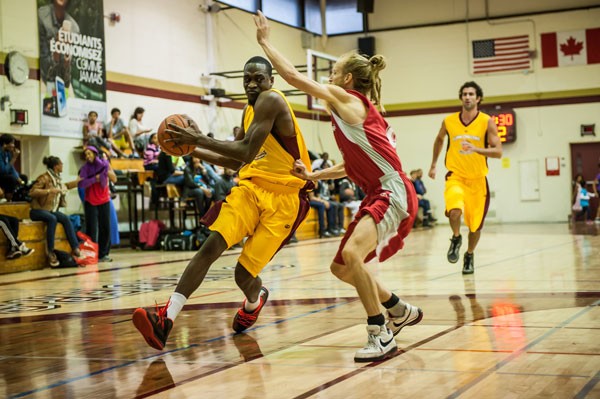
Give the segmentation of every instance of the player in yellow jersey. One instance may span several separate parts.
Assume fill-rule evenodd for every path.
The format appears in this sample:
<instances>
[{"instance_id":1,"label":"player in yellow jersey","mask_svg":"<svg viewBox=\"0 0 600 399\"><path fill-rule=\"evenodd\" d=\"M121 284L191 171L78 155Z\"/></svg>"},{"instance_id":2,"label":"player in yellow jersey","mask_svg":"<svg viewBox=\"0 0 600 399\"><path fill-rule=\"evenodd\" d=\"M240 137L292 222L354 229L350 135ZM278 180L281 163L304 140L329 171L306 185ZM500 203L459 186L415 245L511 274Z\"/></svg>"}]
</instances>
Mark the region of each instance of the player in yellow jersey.
<instances>
[{"instance_id":1,"label":"player in yellow jersey","mask_svg":"<svg viewBox=\"0 0 600 399\"><path fill-rule=\"evenodd\" d=\"M299 158L310 165L307 148L292 109L282 93L272 88L273 80L271 63L263 57L253 57L244 66L243 84L249 103L244 109L242 120L243 129L239 131L235 141L220 141L204 135L193 121L188 129L169 124L174 143L197 145L193 155L209 162L239 171L240 185L233 188L225 201L212 207L204 219L212 232L186 268L175 290L166 305L152 312L138 307L133 314L133 323L149 345L159 350L163 349L176 317L191 294L200 286L210 267L226 249L248 236L235 268L235 281L246 297L241 308L237 312L233 321L233 329L237 332L242 332L254 324L268 297L268 291L263 285L259 273L279 250L287 243L310 209L307 193L315 185L291 174L295 160Z\"/></svg>"},{"instance_id":2,"label":"player in yellow jersey","mask_svg":"<svg viewBox=\"0 0 600 399\"><path fill-rule=\"evenodd\" d=\"M478 106L483 98L482 88L472 81L463 84L459 91L459 97L462 103L462 110L446 117L443 122L433 146L433 156L429 176L434 180L436 176L436 165L443 146L445 137L448 137L448 142L445 162L447 170L445 191L446 215L449 219L453 234L447 256L448 262L455 263L459 260L459 252L462 242L460 233L461 217L464 212L464 221L469 229L468 248L464 256L462 274L472 274L474 270L474 251L478 243L490 200L489 190L486 177L488 172L487 158L502 158L502 147L494 120L488 115L478 110Z\"/></svg>"}]
</instances>

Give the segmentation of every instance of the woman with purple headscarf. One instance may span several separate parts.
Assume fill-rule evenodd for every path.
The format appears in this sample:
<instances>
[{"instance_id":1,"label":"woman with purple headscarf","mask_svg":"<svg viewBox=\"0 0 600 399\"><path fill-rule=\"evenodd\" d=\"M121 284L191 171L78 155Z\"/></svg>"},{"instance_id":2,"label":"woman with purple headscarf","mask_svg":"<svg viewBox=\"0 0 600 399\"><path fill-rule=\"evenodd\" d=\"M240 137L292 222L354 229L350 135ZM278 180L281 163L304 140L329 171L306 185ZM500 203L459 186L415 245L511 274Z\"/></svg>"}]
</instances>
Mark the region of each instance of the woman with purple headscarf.
<instances>
[{"instance_id":1,"label":"woman with purple headscarf","mask_svg":"<svg viewBox=\"0 0 600 399\"><path fill-rule=\"evenodd\" d=\"M99 262L109 262L113 260L108 256L111 244L110 237L110 200L109 181L116 181L116 176L109 163L100 157L98 151L95 147L89 146L85 148L84 153L86 162L80 171L80 178L79 187L85 189L84 204L84 208L86 233L99 245Z\"/></svg>"}]
</instances>

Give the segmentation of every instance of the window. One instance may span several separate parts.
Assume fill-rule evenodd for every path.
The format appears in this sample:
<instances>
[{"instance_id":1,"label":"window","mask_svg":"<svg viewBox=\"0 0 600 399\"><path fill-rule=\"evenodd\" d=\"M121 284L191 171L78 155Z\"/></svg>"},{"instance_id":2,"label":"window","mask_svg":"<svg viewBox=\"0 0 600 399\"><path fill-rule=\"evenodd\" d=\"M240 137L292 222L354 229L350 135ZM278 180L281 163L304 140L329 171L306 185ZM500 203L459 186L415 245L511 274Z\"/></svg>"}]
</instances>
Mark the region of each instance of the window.
<instances>
[{"instance_id":1,"label":"window","mask_svg":"<svg viewBox=\"0 0 600 399\"><path fill-rule=\"evenodd\" d=\"M320 35L322 34L321 18L320 5L320 0L305 0L305 27L307 31Z\"/></svg>"},{"instance_id":2,"label":"window","mask_svg":"<svg viewBox=\"0 0 600 399\"><path fill-rule=\"evenodd\" d=\"M227 0L225 1L219 0L220 3L226 4L243 10L250 11L254 13L257 9L257 0Z\"/></svg>"},{"instance_id":3,"label":"window","mask_svg":"<svg viewBox=\"0 0 600 399\"><path fill-rule=\"evenodd\" d=\"M293 27L303 28L312 33L322 36L322 23L320 5L320 0L219 0L220 3L246 11L254 13L261 7L265 15L271 20L280 22ZM363 15L357 11L357 0L326 0L326 27L328 35L338 35L363 32Z\"/></svg>"},{"instance_id":4,"label":"window","mask_svg":"<svg viewBox=\"0 0 600 399\"><path fill-rule=\"evenodd\" d=\"M268 18L274 20L296 27L302 27L302 17L298 0L262 0L262 11Z\"/></svg>"},{"instance_id":5,"label":"window","mask_svg":"<svg viewBox=\"0 0 600 399\"><path fill-rule=\"evenodd\" d=\"M357 11L357 1L339 0L328 0L326 4L326 29L328 35L332 35L359 32L363 32L363 15Z\"/></svg>"}]
</instances>

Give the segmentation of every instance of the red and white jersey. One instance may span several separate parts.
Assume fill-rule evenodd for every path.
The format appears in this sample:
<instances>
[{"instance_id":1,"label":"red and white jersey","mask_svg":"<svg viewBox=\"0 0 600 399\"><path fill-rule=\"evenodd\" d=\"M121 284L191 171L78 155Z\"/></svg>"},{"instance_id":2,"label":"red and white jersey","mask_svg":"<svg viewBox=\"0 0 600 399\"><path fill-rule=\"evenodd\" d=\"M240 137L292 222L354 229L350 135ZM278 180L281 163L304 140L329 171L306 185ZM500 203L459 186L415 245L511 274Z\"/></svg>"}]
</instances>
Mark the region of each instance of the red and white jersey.
<instances>
[{"instance_id":1,"label":"red and white jersey","mask_svg":"<svg viewBox=\"0 0 600 399\"><path fill-rule=\"evenodd\" d=\"M335 140L342 154L345 164L345 169L349 178L362 188L366 195L372 194L381 190L383 177L398 174L403 175L401 163L395 149L396 141L395 133L371 102L362 94L353 90L346 91L360 99L368 109L366 118L363 123L354 125L347 124L332 110L331 114Z\"/></svg>"}]
</instances>

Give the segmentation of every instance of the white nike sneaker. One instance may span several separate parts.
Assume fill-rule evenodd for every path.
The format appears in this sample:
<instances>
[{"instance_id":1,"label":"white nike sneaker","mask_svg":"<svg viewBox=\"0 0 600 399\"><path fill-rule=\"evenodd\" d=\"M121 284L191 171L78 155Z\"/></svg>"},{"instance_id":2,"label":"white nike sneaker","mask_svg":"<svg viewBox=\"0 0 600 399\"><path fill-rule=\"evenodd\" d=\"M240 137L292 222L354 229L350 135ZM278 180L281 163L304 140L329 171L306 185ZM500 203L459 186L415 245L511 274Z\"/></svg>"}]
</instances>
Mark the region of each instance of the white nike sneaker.
<instances>
[{"instance_id":1,"label":"white nike sneaker","mask_svg":"<svg viewBox=\"0 0 600 399\"><path fill-rule=\"evenodd\" d=\"M386 326L368 325L367 324L368 340L364 348L357 351L354 358L355 362L370 362L383 360L387 357L396 352L397 348L397 345L394 339L393 333Z\"/></svg>"},{"instance_id":2,"label":"white nike sneaker","mask_svg":"<svg viewBox=\"0 0 600 399\"><path fill-rule=\"evenodd\" d=\"M392 332L395 337L400 331L403 327L417 324L421 321L423 317L423 313L421 309L413 305L407 304L406 309L403 315L399 317L394 317L388 312L389 321L386 325Z\"/></svg>"}]
</instances>

